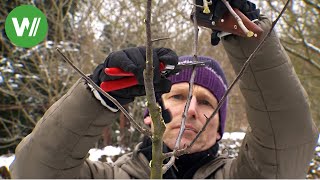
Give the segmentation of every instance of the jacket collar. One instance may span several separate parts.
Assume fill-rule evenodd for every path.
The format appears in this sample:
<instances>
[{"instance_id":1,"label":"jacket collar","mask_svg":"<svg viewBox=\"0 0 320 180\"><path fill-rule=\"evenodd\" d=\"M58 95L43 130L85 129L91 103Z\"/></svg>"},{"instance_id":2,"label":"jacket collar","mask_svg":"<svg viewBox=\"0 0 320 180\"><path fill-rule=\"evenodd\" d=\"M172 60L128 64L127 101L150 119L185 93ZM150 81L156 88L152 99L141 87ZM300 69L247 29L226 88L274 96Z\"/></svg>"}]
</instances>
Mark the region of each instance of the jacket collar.
<instances>
[{"instance_id":1,"label":"jacket collar","mask_svg":"<svg viewBox=\"0 0 320 180\"><path fill-rule=\"evenodd\" d=\"M115 163L115 165L119 167L127 173L132 177L140 179L149 179L151 171L150 172L149 162L147 158L139 151L141 149L142 143L142 142L138 144L134 148L133 152L126 154L120 157ZM196 179L204 179L210 177L217 171L226 164L229 160L226 155L217 155L216 158L206 163L199 168L194 174L193 178Z\"/></svg>"}]
</instances>

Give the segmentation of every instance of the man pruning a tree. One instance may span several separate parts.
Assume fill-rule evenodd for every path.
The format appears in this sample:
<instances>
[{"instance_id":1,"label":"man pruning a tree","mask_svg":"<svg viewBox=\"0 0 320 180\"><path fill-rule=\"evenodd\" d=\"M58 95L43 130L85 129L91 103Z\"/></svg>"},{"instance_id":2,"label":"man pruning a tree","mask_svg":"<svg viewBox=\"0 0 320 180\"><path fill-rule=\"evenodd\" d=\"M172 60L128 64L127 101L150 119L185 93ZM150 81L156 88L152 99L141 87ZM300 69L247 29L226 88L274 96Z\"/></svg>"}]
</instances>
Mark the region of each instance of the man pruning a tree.
<instances>
[{"instance_id":1,"label":"man pruning a tree","mask_svg":"<svg viewBox=\"0 0 320 180\"><path fill-rule=\"evenodd\" d=\"M282 47L277 35L273 32L251 62L241 80L240 88L247 103L247 114L250 127L243 142L237 158L231 159L224 155L218 154L219 142L223 135L227 112L227 103L224 102L218 113L213 117L205 130L190 149L188 154L183 155L176 159L174 164L162 177L167 178L195 178L199 179L210 178L305 178L307 168L312 157L318 134L317 130L311 118L307 96L299 81L288 56ZM91 161L86 158L88 151L100 137L102 129L112 123L116 118L118 109L111 101L92 88L84 79L79 79L71 89L48 110L37 124L33 132L23 139L16 150L16 158L10 168L14 178L150 178L150 164L152 155L151 140L147 138L137 145L133 152L122 156L113 164ZM178 57L174 51L164 48L154 48L153 52L154 70L154 88L157 95L157 100L162 107L162 112L166 125L166 129L163 136L164 152L171 152L175 147L181 124L181 119L188 96L189 82L192 72L191 68L169 71L163 75L161 68L163 64L177 67L178 65L193 62L193 56L184 56ZM197 67L192 96L186 119L186 127L180 143L180 149L189 145L201 129L217 106L227 89L227 84L223 71L215 60L209 57L199 56L198 60L205 65ZM136 47L113 52L93 72L90 77L98 86L103 82L107 83L124 78L105 74L105 68L118 68L134 74L137 81L136 85L108 92L123 106L133 101L135 97L145 95L143 72L145 61L146 51L144 47ZM211 38L213 46L222 42L236 73L238 73L244 63L259 44L259 40L232 35L223 36L220 40L218 31L214 31ZM231 6L237 8L251 20L253 20L265 33L271 28L271 22L257 10L254 4L245 0L229 0ZM222 17L225 7L223 3L215 3L213 7L214 18L218 19ZM153 129L153 124L147 111L143 121Z\"/></svg>"}]
</instances>

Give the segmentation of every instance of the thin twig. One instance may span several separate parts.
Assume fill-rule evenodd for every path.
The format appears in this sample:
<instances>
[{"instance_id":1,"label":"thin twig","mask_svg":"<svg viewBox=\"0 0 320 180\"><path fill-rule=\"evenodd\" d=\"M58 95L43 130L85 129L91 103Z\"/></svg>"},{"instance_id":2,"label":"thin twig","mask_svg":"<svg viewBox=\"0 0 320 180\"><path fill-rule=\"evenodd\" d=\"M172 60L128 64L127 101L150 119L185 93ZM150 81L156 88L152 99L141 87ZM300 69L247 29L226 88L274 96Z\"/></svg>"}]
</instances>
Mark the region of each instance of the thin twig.
<instances>
[{"instance_id":1,"label":"thin twig","mask_svg":"<svg viewBox=\"0 0 320 180\"><path fill-rule=\"evenodd\" d=\"M256 36L254 37L258 36L252 32L253 31L248 30L241 19L235 12L227 0L221 0L225 5L231 14L233 15L237 22L239 26L247 36L248 37Z\"/></svg>"},{"instance_id":2,"label":"thin twig","mask_svg":"<svg viewBox=\"0 0 320 180\"><path fill-rule=\"evenodd\" d=\"M176 141L175 148L175 150L178 150L180 148L180 144L182 137L183 134L185 130L185 124L189 107L191 102L193 89L195 76L196 74L195 67L194 65L190 81L189 82L189 87L187 99L186 106L185 104L183 115L182 114L181 128L180 128L178 137Z\"/></svg>"},{"instance_id":3,"label":"thin twig","mask_svg":"<svg viewBox=\"0 0 320 180\"><path fill-rule=\"evenodd\" d=\"M193 65L193 69L190 81L189 82L189 87L187 99L186 106L185 104L184 111L182 117L181 123L177 139L176 140L175 146L173 152L173 157L172 155L168 163L163 166L163 173L164 173L173 165L175 161L176 155L177 150L179 150L182 137L185 130L185 124L187 117L188 110L190 106L190 101L191 103L193 89L195 76L196 74L196 70L195 72L196 67L194 66Z\"/></svg>"},{"instance_id":4,"label":"thin twig","mask_svg":"<svg viewBox=\"0 0 320 180\"><path fill-rule=\"evenodd\" d=\"M0 116L0 121L2 121L6 123L9 123L13 125L18 126L22 128L31 129L33 129L33 127L29 127L25 125L20 124L20 122L15 122L12 120L8 120L1 117Z\"/></svg>"},{"instance_id":5,"label":"thin twig","mask_svg":"<svg viewBox=\"0 0 320 180\"><path fill-rule=\"evenodd\" d=\"M197 60L198 52L198 34L199 30L197 21L196 16L196 7L194 7L194 12L193 10L194 15L193 16L194 32L194 46L193 46L194 60L198 61ZM196 3L196 0L194 0L194 3Z\"/></svg>"},{"instance_id":6,"label":"thin twig","mask_svg":"<svg viewBox=\"0 0 320 180\"><path fill-rule=\"evenodd\" d=\"M170 37L162 37L164 38L159 38L151 40L152 43L155 42L163 40L167 40L172 38Z\"/></svg>"},{"instance_id":7,"label":"thin twig","mask_svg":"<svg viewBox=\"0 0 320 180\"><path fill-rule=\"evenodd\" d=\"M13 136L6 124L7 123L5 123L2 121L0 121L4 129L11 138Z\"/></svg>"},{"instance_id":8,"label":"thin twig","mask_svg":"<svg viewBox=\"0 0 320 180\"><path fill-rule=\"evenodd\" d=\"M294 55L295 56L300 58L305 61L309 63L313 66L319 70L320 70L320 64L317 64L316 61L315 62L312 58L304 56L303 54L299 53L292 49L291 49L288 47L284 45L285 46L283 46L286 51Z\"/></svg>"},{"instance_id":9,"label":"thin twig","mask_svg":"<svg viewBox=\"0 0 320 180\"><path fill-rule=\"evenodd\" d=\"M66 62L71 65L72 68L78 72L81 76L81 77L85 79L87 83L89 83L94 89L98 91L106 97L116 105L124 114L135 128L140 132L148 136L151 136L151 132L147 129L142 128L133 118L119 102L110 95L104 91L97 85L88 77L79 69L73 64L71 60L70 60L63 54L59 48L57 48L57 50Z\"/></svg>"},{"instance_id":10,"label":"thin twig","mask_svg":"<svg viewBox=\"0 0 320 180\"><path fill-rule=\"evenodd\" d=\"M185 130L185 123L187 119L187 116L188 110L190 106L191 101L193 92L194 81L196 74L196 66L193 66L193 69L189 83L189 87L186 105L185 104L184 111L182 117L180 128L178 136L176 140L175 146L173 152L173 157L172 155L168 163L163 166L163 173L164 173L175 163L175 159L177 154L178 149L179 150L182 137ZM197 57L198 51L198 30L199 32L196 16L196 8L194 5L193 9L194 35L194 43L193 50L194 56L193 60L195 61L198 61ZM196 3L196 0L194 0L194 3Z\"/></svg>"},{"instance_id":11,"label":"thin twig","mask_svg":"<svg viewBox=\"0 0 320 180\"><path fill-rule=\"evenodd\" d=\"M191 5L195 7L204 8L204 6L198 5L197 6L196 2L191 2L188 0L187 2Z\"/></svg>"},{"instance_id":12,"label":"thin twig","mask_svg":"<svg viewBox=\"0 0 320 180\"><path fill-rule=\"evenodd\" d=\"M163 157L165 158L163 159L172 158L170 157L174 156L174 151L166 153L165 153Z\"/></svg>"},{"instance_id":13,"label":"thin twig","mask_svg":"<svg viewBox=\"0 0 320 180\"><path fill-rule=\"evenodd\" d=\"M18 144L19 142L20 141L15 141L13 142L9 143L11 144L2 145L1 144L0 149L6 149L13 146ZM21 139L22 139L22 138L21 137Z\"/></svg>"},{"instance_id":14,"label":"thin twig","mask_svg":"<svg viewBox=\"0 0 320 180\"><path fill-rule=\"evenodd\" d=\"M290 0L288 0L281 12L278 16L275 21L272 22L272 25L269 31L262 40L253 52L246 61L243 66L239 73L235 79L228 88L223 96L219 102L216 109L215 110L207 120L205 124L202 129L198 133L191 143L187 149L190 149L198 138L206 128L209 123L213 118L222 106L222 105L226 99L227 96L233 87L238 81L242 76L244 73L244 72L249 65L250 62L260 49L262 46L266 41L266 40L270 35L275 26L279 19L287 8L288 4L289 4Z\"/></svg>"},{"instance_id":15,"label":"thin twig","mask_svg":"<svg viewBox=\"0 0 320 180\"><path fill-rule=\"evenodd\" d=\"M18 135L14 135L16 136L13 136L9 138L0 138L0 144L9 143L17 141L19 139L23 139L23 136Z\"/></svg>"}]
</instances>

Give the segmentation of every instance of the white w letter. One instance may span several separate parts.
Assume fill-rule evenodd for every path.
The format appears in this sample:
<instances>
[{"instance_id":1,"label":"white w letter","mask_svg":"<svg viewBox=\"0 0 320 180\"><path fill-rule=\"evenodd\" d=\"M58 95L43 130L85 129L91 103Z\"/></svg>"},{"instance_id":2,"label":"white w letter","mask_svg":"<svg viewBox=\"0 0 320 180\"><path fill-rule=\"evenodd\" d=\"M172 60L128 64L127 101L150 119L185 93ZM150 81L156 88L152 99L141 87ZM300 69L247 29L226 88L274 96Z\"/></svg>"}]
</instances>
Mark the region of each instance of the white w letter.
<instances>
[{"instance_id":1,"label":"white w letter","mask_svg":"<svg viewBox=\"0 0 320 180\"><path fill-rule=\"evenodd\" d=\"M21 25L20 27L17 19L18 18L12 18L13 23L17 36L21 37L23 35L25 28L28 29L29 27L29 22L28 18L23 18L23 20Z\"/></svg>"}]
</instances>

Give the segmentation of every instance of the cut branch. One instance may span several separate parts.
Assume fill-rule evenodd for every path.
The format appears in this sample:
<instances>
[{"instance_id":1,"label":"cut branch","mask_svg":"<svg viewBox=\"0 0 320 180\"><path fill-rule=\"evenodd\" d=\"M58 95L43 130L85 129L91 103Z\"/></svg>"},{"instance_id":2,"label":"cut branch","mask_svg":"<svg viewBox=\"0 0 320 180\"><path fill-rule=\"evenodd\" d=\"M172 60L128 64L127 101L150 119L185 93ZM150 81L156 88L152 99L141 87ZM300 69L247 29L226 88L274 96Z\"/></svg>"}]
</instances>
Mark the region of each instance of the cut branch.
<instances>
[{"instance_id":1,"label":"cut branch","mask_svg":"<svg viewBox=\"0 0 320 180\"><path fill-rule=\"evenodd\" d=\"M120 103L110 95L104 91L97 85L88 77L79 69L63 54L59 48L57 48L57 50L66 62L71 65L72 68L78 72L81 76L81 77L85 79L87 83L89 83L94 89L98 91L106 97L118 107L124 114L135 128L140 132L148 136L151 136L151 132L147 129L142 128L132 117Z\"/></svg>"},{"instance_id":2,"label":"cut branch","mask_svg":"<svg viewBox=\"0 0 320 180\"><path fill-rule=\"evenodd\" d=\"M252 32L253 31L248 30L239 16L238 16L230 5L228 1L226 0L221 0L225 5L231 14L233 15L237 22L239 26L247 36L248 37L256 36L254 37L258 36Z\"/></svg>"}]
</instances>

